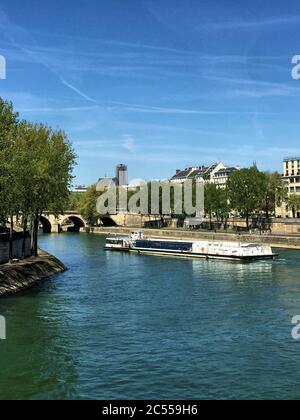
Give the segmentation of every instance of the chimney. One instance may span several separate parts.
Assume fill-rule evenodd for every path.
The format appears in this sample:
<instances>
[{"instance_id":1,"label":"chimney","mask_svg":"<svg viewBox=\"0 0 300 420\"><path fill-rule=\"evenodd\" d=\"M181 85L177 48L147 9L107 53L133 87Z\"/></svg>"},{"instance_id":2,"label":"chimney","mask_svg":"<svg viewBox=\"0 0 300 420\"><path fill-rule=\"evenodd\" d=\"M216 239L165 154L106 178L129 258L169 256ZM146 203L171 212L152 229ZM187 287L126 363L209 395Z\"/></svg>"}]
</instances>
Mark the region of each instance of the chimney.
<instances>
[{"instance_id":1,"label":"chimney","mask_svg":"<svg viewBox=\"0 0 300 420\"><path fill-rule=\"evenodd\" d=\"M180 169L176 169L176 175L177 175L182 171Z\"/></svg>"}]
</instances>

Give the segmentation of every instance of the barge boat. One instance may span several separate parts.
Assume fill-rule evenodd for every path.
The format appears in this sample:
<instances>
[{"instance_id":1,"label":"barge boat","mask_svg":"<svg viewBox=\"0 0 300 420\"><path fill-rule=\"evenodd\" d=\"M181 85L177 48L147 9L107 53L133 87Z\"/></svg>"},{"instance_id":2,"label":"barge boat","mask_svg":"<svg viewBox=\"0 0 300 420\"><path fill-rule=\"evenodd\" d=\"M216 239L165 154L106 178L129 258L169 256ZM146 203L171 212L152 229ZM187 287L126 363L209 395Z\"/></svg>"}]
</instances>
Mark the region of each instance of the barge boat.
<instances>
[{"instance_id":1,"label":"barge boat","mask_svg":"<svg viewBox=\"0 0 300 420\"><path fill-rule=\"evenodd\" d=\"M143 254L192 258L216 259L238 261L250 261L273 259L279 255L274 253L269 245L234 242L194 241L146 238L142 232L134 232L129 236L109 236L106 241L105 249L113 251L132 252Z\"/></svg>"}]
</instances>

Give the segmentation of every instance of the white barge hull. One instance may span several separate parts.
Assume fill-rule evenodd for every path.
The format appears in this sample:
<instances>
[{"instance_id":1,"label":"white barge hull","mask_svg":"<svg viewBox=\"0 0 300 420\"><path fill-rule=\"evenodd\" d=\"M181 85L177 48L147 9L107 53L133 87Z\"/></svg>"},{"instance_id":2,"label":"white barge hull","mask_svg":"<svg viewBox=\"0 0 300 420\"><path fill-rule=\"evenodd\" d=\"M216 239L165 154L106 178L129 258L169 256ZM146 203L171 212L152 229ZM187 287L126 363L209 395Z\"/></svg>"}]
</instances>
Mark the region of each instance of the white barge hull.
<instances>
[{"instance_id":1,"label":"white barge hull","mask_svg":"<svg viewBox=\"0 0 300 420\"><path fill-rule=\"evenodd\" d=\"M232 256L226 255L208 254L194 253L182 252L182 253L171 251L155 251L151 249L147 250L143 249L130 249L129 252L133 252L141 255L164 256L182 258L207 259L205 260L223 260L238 261L251 262L261 260L270 260L274 259L278 256L277 254L249 256Z\"/></svg>"},{"instance_id":2,"label":"white barge hull","mask_svg":"<svg viewBox=\"0 0 300 420\"><path fill-rule=\"evenodd\" d=\"M257 260L263 260L274 259L278 254L274 254L270 246L258 244L244 244L232 242L187 241L155 239L145 239L140 233L139 237L135 234L130 237L118 237L108 238L106 244L105 248L109 250L125 252L134 252L139 254L187 258L217 259L221 260L242 261L249 262Z\"/></svg>"}]
</instances>

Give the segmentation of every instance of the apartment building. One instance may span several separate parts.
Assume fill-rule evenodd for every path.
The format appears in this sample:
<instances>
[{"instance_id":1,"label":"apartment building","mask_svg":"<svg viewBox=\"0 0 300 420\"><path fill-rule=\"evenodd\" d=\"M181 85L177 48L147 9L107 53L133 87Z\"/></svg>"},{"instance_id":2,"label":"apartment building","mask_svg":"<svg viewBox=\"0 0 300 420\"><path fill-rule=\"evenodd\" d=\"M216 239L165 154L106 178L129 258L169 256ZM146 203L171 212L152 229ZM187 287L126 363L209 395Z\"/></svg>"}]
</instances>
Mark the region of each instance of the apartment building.
<instances>
[{"instance_id":1,"label":"apartment building","mask_svg":"<svg viewBox=\"0 0 300 420\"><path fill-rule=\"evenodd\" d=\"M284 159L283 164L283 179L286 181L288 190L288 195L295 194L300 194L300 157L292 157ZM283 203L282 206L276 209L276 213L277 217L287 218L288 217L293 217L292 211L288 208L287 203ZM300 218L300 212L298 212L297 217Z\"/></svg>"},{"instance_id":2,"label":"apartment building","mask_svg":"<svg viewBox=\"0 0 300 420\"><path fill-rule=\"evenodd\" d=\"M283 177L287 182L288 184L288 190L289 194L296 194L294 193L300 194L300 157L295 157L297 158L288 158L284 160Z\"/></svg>"},{"instance_id":3,"label":"apartment building","mask_svg":"<svg viewBox=\"0 0 300 420\"><path fill-rule=\"evenodd\" d=\"M225 187L229 176L236 170L240 170L240 167L228 167L220 162L218 163L214 163L208 166L190 167L183 170L177 169L176 173L171 179L171 183L182 183L189 179L202 179L206 182L214 183L221 187Z\"/></svg>"}]
</instances>

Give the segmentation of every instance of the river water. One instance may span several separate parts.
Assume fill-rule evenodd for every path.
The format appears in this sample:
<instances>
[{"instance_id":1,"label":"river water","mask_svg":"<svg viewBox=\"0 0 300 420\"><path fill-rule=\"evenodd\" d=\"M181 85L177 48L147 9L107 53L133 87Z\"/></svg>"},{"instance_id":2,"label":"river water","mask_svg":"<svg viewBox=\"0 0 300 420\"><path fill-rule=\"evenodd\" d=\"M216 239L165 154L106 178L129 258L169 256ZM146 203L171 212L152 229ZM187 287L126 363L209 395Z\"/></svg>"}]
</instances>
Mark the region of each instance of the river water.
<instances>
[{"instance_id":1,"label":"river water","mask_svg":"<svg viewBox=\"0 0 300 420\"><path fill-rule=\"evenodd\" d=\"M187 260L103 252L104 238L99 235L62 234L41 236L41 246L61 259L69 267L69 271L50 279L31 291L0 301L0 314L7 318L7 341L0 341L1 372L0 377L0 399L179 399L300 398L300 342L293 341L291 334L291 318L300 313L300 251L280 250L280 258L274 262L259 262L248 264L215 261Z\"/></svg>"}]
</instances>

